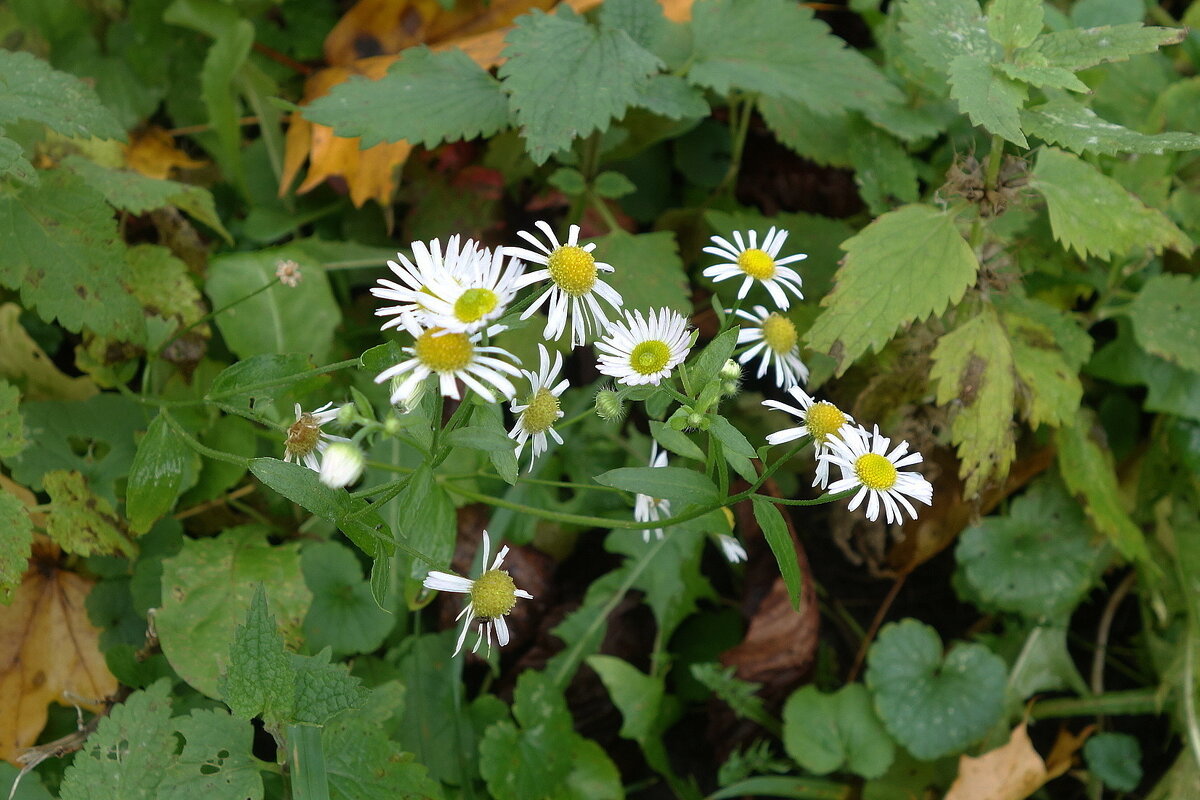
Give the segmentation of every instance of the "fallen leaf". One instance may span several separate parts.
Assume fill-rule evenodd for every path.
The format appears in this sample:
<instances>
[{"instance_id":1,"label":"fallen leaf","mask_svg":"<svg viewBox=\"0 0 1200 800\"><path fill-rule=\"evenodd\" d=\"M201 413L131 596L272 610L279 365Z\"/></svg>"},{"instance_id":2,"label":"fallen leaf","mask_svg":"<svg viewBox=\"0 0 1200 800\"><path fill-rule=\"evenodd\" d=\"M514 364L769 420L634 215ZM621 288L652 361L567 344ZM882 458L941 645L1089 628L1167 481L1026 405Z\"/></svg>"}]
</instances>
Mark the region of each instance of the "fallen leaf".
<instances>
[{"instance_id":1,"label":"fallen leaf","mask_svg":"<svg viewBox=\"0 0 1200 800\"><path fill-rule=\"evenodd\" d=\"M0 758L18 766L17 755L22 749L33 745L46 724L48 703L80 707L94 712L102 709L105 698L116 692L118 683L108 669L98 644L99 632L89 620L84 603L94 584L76 574L57 569L58 549L42 540L36 543L31 569L27 571L10 607L0 607L0 698Z\"/></svg>"},{"instance_id":2,"label":"fallen leaf","mask_svg":"<svg viewBox=\"0 0 1200 800\"><path fill-rule=\"evenodd\" d=\"M151 126L140 132L131 136L130 144L125 148L125 162L128 167L148 177L159 179L168 179L173 168L192 169L207 166L207 161L193 159L184 152L175 146L173 137L165 130L159 127Z\"/></svg>"},{"instance_id":3,"label":"fallen leaf","mask_svg":"<svg viewBox=\"0 0 1200 800\"><path fill-rule=\"evenodd\" d=\"M23 401L56 400L85 400L99 391L94 382L88 377L70 377L61 372L37 343L32 339L19 322L21 307L14 303L0 304L0 342L5 343L0 349L0 377L9 381L21 389Z\"/></svg>"},{"instance_id":4,"label":"fallen leaf","mask_svg":"<svg viewBox=\"0 0 1200 800\"><path fill-rule=\"evenodd\" d=\"M960 756L958 775L944 800L1025 800L1050 780L1062 774L1069 768L1074 754L1090 734L1091 728L1076 736L1066 731L1061 731L1047 763L1035 750L1029 738L1026 724L1022 723L1013 729L1009 742L978 757Z\"/></svg>"}]
</instances>

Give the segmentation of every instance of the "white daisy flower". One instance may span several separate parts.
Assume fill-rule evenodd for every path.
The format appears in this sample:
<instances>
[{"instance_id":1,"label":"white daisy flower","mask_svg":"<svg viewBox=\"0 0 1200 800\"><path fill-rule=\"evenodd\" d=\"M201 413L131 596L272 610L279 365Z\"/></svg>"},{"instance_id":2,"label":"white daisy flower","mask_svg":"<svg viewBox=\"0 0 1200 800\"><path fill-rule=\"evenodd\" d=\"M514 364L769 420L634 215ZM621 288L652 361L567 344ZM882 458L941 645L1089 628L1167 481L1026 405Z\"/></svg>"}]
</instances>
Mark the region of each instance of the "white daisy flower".
<instances>
[{"instance_id":1,"label":"white daisy flower","mask_svg":"<svg viewBox=\"0 0 1200 800\"><path fill-rule=\"evenodd\" d=\"M438 375L441 394L459 400L458 379L489 402L496 401L493 389L505 399L511 399L516 393L515 387L506 375L519 376L521 370L507 361L516 361L515 356L500 347L478 345L482 332L471 334L446 331L438 327L422 328L411 314L401 315L403 327L414 336L414 346L401 348L412 357L381 372L374 380L379 383L403 374L405 378L398 386L394 385L390 400L394 404L407 400L417 385L432 374Z\"/></svg>"},{"instance_id":2,"label":"white daisy flower","mask_svg":"<svg viewBox=\"0 0 1200 800\"><path fill-rule=\"evenodd\" d=\"M702 274L717 283L729 278L743 277L743 281L737 296L739 300L744 298L755 281L761 282L781 310L787 310L790 302L783 289L788 290L799 299L804 299L800 288L803 280L795 270L785 265L808 258L806 254L798 254L779 259L778 255L788 235L788 231L772 227L766 235L760 248L757 241L757 231L748 231L749 244L748 248L739 231L732 232L736 245L717 235L710 237L716 245L703 248L704 252L730 260L705 268Z\"/></svg>"},{"instance_id":3,"label":"white daisy flower","mask_svg":"<svg viewBox=\"0 0 1200 800\"><path fill-rule=\"evenodd\" d=\"M527 441L532 439L530 471L535 460L548 448L547 433L559 444L563 444L563 439L553 428L554 423L565 414L560 407L559 397L569 386L569 381L564 379L556 384L555 380L562 367L563 356L557 352L552 366L547 349L539 342L540 366L537 373L527 370L522 370L530 383L530 392L524 403L520 405L514 398L509 409L519 417L508 435L516 441L515 454L519 457Z\"/></svg>"},{"instance_id":4,"label":"white daisy flower","mask_svg":"<svg viewBox=\"0 0 1200 800\"><path fill-rule=\"evenodd\" d=\"M799 418L802 425L769 434L767 440L769 444L776 445L810 436L814 445L814 454L817 458L816 476L812 485L825 488L828 482L829 467L827 462L821 460L821 455L828 451L830 441L835 440L840 429L848 422L853 422L853 418L828 401L817 401L798 386L787 390L799 403L799 408L774 400L763 401L764 406L784 411Z\"/></svg>"},{"instance_id":5,"label":"white daisy flower","mask_svg":"<svg viewBox=\"0 0 1200 800\"><path fill-rule=\"evenodd\" d=\"M763 306L755 305L752 313L739 309L734 313L753 324L740 328L737 344L755 343L738 357L739 362L745 364L760 356L756 377L761 379L773 361L776 385L785 390L807 381L810 372L799 356L798 336L795 326L790 319L777 312L771 312Z\"/></svg>"},{"instance_id":6,"label":"white daisy flower","mask_svg":"<svg viewBox=\"0 0 1200 800\"><path fill-rule=\"evenodd\" d=\"M455 275L445 274L430 276L420 301L427 316L427 323L454 332L472 333L485 327L502 315L517 293L519 280L524 270L522 263L516 258L510 259L505 269L503 252L499 248L494 251L486 249L479 250L470 258L463 258Z\"/></svg>"},{"instance_id":7,"label":"white daisy flower","mask_svg":"<svg viewBox=\"0 0 1200 800\"><path fill-rule=\"evenodd\" d=\"M490 654L493 628L499 645L504 647L511 640L505 617L515 605L517 598L532 599L532 595L516 587L508 572L499 569L509 549L507 545L502 547L489 568L490 537L485 529L483 533L483 573L475 580L440 571L430 571L423 582L423 586L432 590L469 594L471 600L455 620L465 617L453 656L457 656L461 650L472 621L479 618L484 620L478 639L472 651L476 652L486 637Z\"/></svg>"},{"instance_id":8,"label":"white daisy flower","mask_svg":"<svg viewBox=\"0 0 1200 800\"><path fill-rule=\"evenodd\" d=\"M882 436L876 426L871 434L861 427L845 425L838 432L838 438L829 439L829 452L819 457L841 468L842 478L830 485L828 491L832 493L858 488L848 507L852 512L868 497L866 516L871 522L878 518L881 504L888 523L902 523L901 505L915 521L917 512L905 495L928 505L932 505L932 485L917 472L901 471L899 468L922 462L921 453L908 453L909 445L903 441L888 453L890 439Z\"/></svg>"},{"instance_id":9,"label":"white daisy flower","mask_svg":"<svg viewBox=\"0 0 1200 800\"><path fill-rule=\"evenodd\" d=\"M687 320L675 311L662 307L658 312L651 311L648 320L638 311L625 313L625 322L618 321L609 325L606 337L594 345L599 352L597 368L602 373L616 378L619 383L631 386L660 383L680 363L685 359L690 349Z\"/></svg>"},{"instance_id":10,"label":"white daisy flower","mask_svg":"<svg viewBox=\"0 0 1200 800\"><path fill-rule=\"evenodd\" d=\"M357 446L350 442L335 442L328 447L324 454L320 470L320 480L322 484L331 488L338 489L343 488L357 481L363 472L365 461L363 453Z\"/></svg>"},{"instance_id":11,"label":"white daisy flower","mask_svg":"<svg viewBox=\"0 0 1200 800\"><path fill-rule=\"evenodd\" d=\"M295 403L296 421L288 428L285 443L285 462L301 463L313 471L321 472L321 465L317 456L324 453L332 442L349 442L347 438L326 433L321 430L321 426L337 417L339 410L330 402L312 412L303 412L300 403Z\"/></svg>"},{"instance_id":12,"label":"white daisy flower","mask_svg":"<svg viewBox=\"0 0 1200 800\"><path fill-rule=\"evenodd\" d=\"M375 316L394 316L382 325L383 330L403 324L402 319L408 315L424 313L427 309L425 304L435 284L441 291L462 291L457 279L469 266L479 249L473 240L461 241L458 235L449 237L444 254L439 240L433 240L427 245L421 241L412 242L413 262L402 253L396 254L400 262L388 261L387 265L402 283L379 278L380 286L372 287L371 293L378 298L396 301L397 305L380 308L375 311Z\"/></svg>"},{"instance_id":13,"label":"white daisy flower","mask_svg":"<svg viewBox=\"0 0 1200 800\"><path fill-rule=\"evenodd\" d=\"M621 295L598 277L600 272L613 272L614 268L606 263L596 261L592 254L596 244L578 245L579 225L570 226L567 242L561 245L549 224L540 220L534 223L550 241L549 247L528 231L519 231L518 235L534 246L536 251L520 247L502 247L503 253L547 267L526 274L517 281L517 289L549 278L553 284L522 314L521 319L527 319L548 300L548 320L543 332L544 338L558 340L566 330L569 306L571 322L571 347L586 344L589 332L599 337L608 326L608 319L597 297L618 310L622 302Z\"/></svg>"},{"instance_id":14,"label":"white daisy flower","mask_svg":"<svg viewBox=\"0 0 1200 800\"><path fill-rule=\"evenodd\" d=\"M636 521L643 522L657 521L670 515L670 500L654 498L640 493L635 498L634 516ZM659 450L657 442L653 442L649 464L651 468L667 467L667 452ZM642 530L644 541L649 542L651 531L661 540L663 534L663 528Z\"/></svg>"},{"instance_id":15,"label":"white daisy flower","mask_svg":"<svg viewBox=\"0 0 1200 800\"><path fill-rule=\"evenodd\" d=\"M748 557L746 551L742 545L735 537L725 534L716 534L718 542L724 555L730 563L734 564L746 561Z\"/></svg>"}]
</instances>

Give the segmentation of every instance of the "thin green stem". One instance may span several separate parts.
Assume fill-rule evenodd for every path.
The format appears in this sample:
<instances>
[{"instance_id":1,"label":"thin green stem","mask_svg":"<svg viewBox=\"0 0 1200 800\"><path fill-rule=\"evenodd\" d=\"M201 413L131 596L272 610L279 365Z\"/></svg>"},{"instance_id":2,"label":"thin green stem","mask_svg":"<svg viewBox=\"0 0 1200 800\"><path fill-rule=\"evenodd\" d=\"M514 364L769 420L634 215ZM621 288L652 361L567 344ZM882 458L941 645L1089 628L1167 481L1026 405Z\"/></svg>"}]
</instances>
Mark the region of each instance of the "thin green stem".
<instances>
[{"instance_id":1,"label":"thin green stem","mask_svg":"<svg viewBox=\"0 0 1200 800\"><path fill-rule=\"evenodd\" d=\"M587 194L593 207L605 223L608 228L610 233L622 230L622 228L602 197L598 196L589 187Z\"/></svg>"},{"instance_id":2,"label":"thin green stem","mask_svg":"<svg viewBox=\"0 0 1200 800\"><path fill-rule=\"evenodd\" d=\"M213 310L174 333L156 348L151 357L157 359L168 346L191 330L198 326L210 321L220 314L268 290L279 283L279 277L274 277L267 283L242 297L238 298L219 308Z\"/></svg>"},{"instance_id":3,"label":"thin green stem","mask_svg":"<svg viewBox=\"0 0 1200 800\"><path fill-rule=\"evenodd\" d=\"M794 506L814 506L826 504L847 498L853 495L857 490L855 487L835 494L825 494L818 498L809 500L789 499L774 497L767 495L755 495L779 505Z\"/></svg>"},{"instance_id":4,"label":"thin green stem","mask_svg":"<svg viewBox=\"0 0 1200 800\"><path fill-rule=\"evenodd\" d=\"M179 425L165 408L160 408L160 413L164 420L171 429L184 440L186 444L198 453L209 458L236 465L248 469L250 465L251 459L220 451L205 446Z\"/></svg>"},{"instance_id":5,"label":"thin green stem","mask_svg":"<svg viewBox=\"0 0 1200 800\"><path fill-rule=\"evenodd\" d=\"M985 176L985 191L995 191L998 187L998 178L1002 163L1005 144L1004 138L998 135L993 135L991 142L991 148L989 152Z\"/></svg>"},{"instance_id":6,"label":"thin green stem","mask_svg":"<svg viewBox=\"0 0 1200 800\"><path fill-rule=\"evenodd\" d=\"M442 431L443 435L448 435L460 426L465 416L466 410L470 404L465 396L456 408ZM439 453L435 448L438 453L431 465L432 469L438 467L449 455L453 448L449 446L444 446Z\"/></svg>"},{"instance_id":7,"label":"thin green stem","mask_svg":"<svg viewBox=\"0 0 1200 800\"><path fill-rule=\"evenodd\" d=\"M1035 702L1030 709L1030 719L1036 719L1091 716L1100 715L1127 715L1156 714L1162 712L1162 703L1156 686L1141 689L1111 692L1099 696L1067 698L1056 698Z\"/></svg>"}]
</instances>

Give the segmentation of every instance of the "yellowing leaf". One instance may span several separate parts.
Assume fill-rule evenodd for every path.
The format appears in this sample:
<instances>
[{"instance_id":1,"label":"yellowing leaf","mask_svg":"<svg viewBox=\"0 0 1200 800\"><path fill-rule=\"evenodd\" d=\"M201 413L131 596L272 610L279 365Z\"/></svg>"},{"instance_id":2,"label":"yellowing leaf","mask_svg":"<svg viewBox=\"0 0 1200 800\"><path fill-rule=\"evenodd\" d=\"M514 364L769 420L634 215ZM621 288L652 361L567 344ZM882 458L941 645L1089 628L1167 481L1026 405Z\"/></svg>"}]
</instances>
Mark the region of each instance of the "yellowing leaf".
<instances>
[{"instance_id":1,"label":"yellowing leaf","mask_svg":"<svg viewBox=\"0 0 1200 800\"><path fill-rule=\"evenodd\" d=\"M71 554L85 555L118 553L134 555L133 546L123 531L122 523L107 500L92 493L80 471L54 470L43 474L42 480L45 491L50 495L52 506L46 530L53 541Z\"/></svg>"},{"instance_id":2,"label":"yellowing leaf","mask_svg":"<svg viewBox=\"0 0 1200 800\"><path fill-rule=\"evenodd\" d=\"M193 159L184 152L175 146L173 138L164 129L152 126L131 137L130 143L125 149L125 162L128 167L148 177L160 179L168 179L173 169L194 169L207 165L206 161Z\"/></svg>"},{"instance_id":3,"label":"yellowing leaf","mask_svg":"<svg viewBox=\"0 0 1200 800\"><path fill-rule=\"evenodd\" d=\"M21 325L18 319L23 309L15 303L0 304L0 342L4 343L0 350L0 376L19 387L24 401L57 400L85 400L100 391L92 380L86 377L69 377L60 371L36 342L32 339Z\"/></svg>"},{"instance_id":4,"label":"yellowing leaf","mask_svg":"<svg viewBox=\"0 0 1200 800\"><path fill-rule=\"evenodd\" d=\"M1026 723L1022 723L1013 729L1009 742L978 757L960 756L958 775L944 800L1024 800L1050 780L1062 774L1069 768L1072 757L1090 733L1090 727L1077 737L1065 732L1059 735L1048 759L1044 761L1033 747L1028 735Z\"/></svg>"}]
</instances>

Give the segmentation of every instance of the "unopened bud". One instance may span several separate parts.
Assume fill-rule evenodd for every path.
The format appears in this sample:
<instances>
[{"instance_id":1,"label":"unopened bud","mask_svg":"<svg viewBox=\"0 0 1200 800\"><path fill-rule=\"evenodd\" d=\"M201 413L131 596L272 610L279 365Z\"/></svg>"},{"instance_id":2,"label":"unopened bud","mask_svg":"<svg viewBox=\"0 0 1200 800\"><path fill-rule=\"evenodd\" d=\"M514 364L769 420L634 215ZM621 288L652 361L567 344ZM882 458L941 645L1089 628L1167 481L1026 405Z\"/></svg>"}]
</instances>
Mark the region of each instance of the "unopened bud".
<instances>
[{"instance_id":1,"label":"unopened bud","mask_svg":"<svg viewBox=\"0 0 1200 800\"><path fill-rule=\"evenodd\" d=\"M348 426L354 424L358 418L357 410L352 403L348 403L339 407L336 419L341 426Z\"/></svg>"},{"instance_id":2,"label":"unopened bud","mask_svg":"<svg viewBox=\"0 0 1200 800\"><path fill-rule=\"evenodd\" d=\"M721 392L723 397L728 398L734 397L740 392L741 386L741 382L737 380L731 380L721 382Z\"/></svg>"},{"instance_id":3,"label":"unopened bud","mask_svg":"<svg viewBox=\"0 0 1200 800\"><path fill-rule=\"evenodd\" d=\"M610 389L602 389L596 394L595 407L596 414L606 421L613 422L621 420L625 414L625 405L617 392Z\"/></svg>"},{"instance_id":4,"label":"unopened bud","mask_svg":"<svg viewBox=\"0 0 1200 800\"><path fill-rule=\"evenodd\" d=\"M404 427L399 418L393 415L391 415L384 421L384 430L386 434L393 437L399 434Z\"/></svg>"},{"instance_id":5,"label":"unopened bud","mask_svg":"<svg viewBox=\"0 0 1200 800\"><path fill-rule=\"evenodd\" d=\"M693 429L707 430L708 426L706 416L696 412L692 412L687 417L687 427Z\"/></svg>"},{"instance_id":6,"label":"unopened bud","mask_svg":"<svg viewBox=\"0 0 1200 800\"><path fill-rule=\"evenodd\" d=\"M742 373L740 365L733 359L728 359L721 368L719 373L720 377L723 381L735 381L740 380Z\"/></svg>"},{"instance_id":7,"label":"unopened bud","mask_svg":"<svg viewBox=\"0 0 1200 800\"><path fill-rule=\"evenodd\" d=\"M335 489L343 488L355 482L362 474L365 462L362 451L355 445L349 442L335 442L328 447L323 455L319 477L322 484Z\"/></svg>"}]
</instances>

